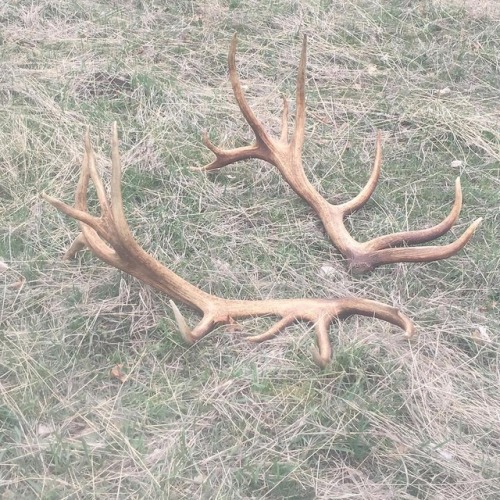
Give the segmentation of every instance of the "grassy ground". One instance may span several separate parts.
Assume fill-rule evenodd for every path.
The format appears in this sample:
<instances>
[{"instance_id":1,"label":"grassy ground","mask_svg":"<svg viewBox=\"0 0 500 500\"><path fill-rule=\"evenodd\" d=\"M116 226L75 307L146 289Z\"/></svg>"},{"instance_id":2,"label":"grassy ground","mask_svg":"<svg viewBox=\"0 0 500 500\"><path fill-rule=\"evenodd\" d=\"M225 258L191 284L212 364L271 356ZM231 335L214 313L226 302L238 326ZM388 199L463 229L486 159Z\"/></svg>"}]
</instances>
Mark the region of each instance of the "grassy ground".
<instances>
[{"instance_id":1,"label":"grassy ground","mask_svg":"<svg viewBox=\"0 0 500 500\"><path fill-rule=\"evenodd\" d=\"M7 499L117 498L436 499L500 498L500 346L499 145L499 19L495 0L481 2L374 0L234 0L198 1L10 0L1 3L0 84L0 497ZM376 320L350 318L331 332L335 351L331 367L319 372L309 356L314 337L307 325L296 325L274 341L255 346L221 328L191 349L179 340L167 298L85 253L69 264L60 258L77 231L77 225L40 200L42 190L70 202L77 182L84 127L90 123L104 177L109 166L109 124L116 119L121 129L126 210L133 230L145 248L182 276L207 291L232 298L364 296L398 306L414 320L421 335L409 345L395 328ZM246 144L252 137L232 98L225 60L232 33L239 32L238 65L252 105L269 129L278 129L281 94L292 96L302 33L309 36L306 148L303 154L308 176L329 199L339 201L352 197L368 176L376 129L384 131L385 161L382 179L372 200L348 221L358 239L439 222L452 204L454 178L460 174L464 190L464 209L455 230L441 241L451 241L475 218L484 217L483 225L464 251L444 262L386 266L367 276L351 276L314 215L269 166L253 160L208 176L188 170L212 159L199 138L204 129L223 146ZM245 332L260 333L268 320L244 321ZM123 384L110 372L118 364L128 378ZM197 315L184 309L192 324Z\"/></svg>"}]
</instances>

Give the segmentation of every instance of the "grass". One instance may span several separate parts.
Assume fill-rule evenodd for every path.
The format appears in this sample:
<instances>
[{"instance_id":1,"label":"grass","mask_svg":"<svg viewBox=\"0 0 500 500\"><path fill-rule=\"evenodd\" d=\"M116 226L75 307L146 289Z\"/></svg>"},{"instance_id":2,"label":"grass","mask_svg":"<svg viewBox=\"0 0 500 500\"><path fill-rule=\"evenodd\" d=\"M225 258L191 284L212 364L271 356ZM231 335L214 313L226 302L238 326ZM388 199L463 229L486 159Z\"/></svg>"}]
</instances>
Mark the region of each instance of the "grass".
<instances>
[{"instance_id":1,"label":"grass","mask_svg":"<svg viewBox=\"0 0 500 500\"><path fill-rule=\"evenodd\" d=\"M500 263L498 199L500 173L498 13L495 1L471 2L458 0L411 2L373 0L274 2L240 0L205 2L19 0L2 3L0 55L0 262L0 495L6 499L118 498L433 499L497 499L500 495L499 299ZM175 272L207 291L229 298L364 296L398 306L418 324L419 339L409 344L388 324L366 318L350 318L331 330L335 354L330 367L320 372L312 362L313 331L300 323L273 341L257 346L220 328L192 348L184 346L177 332L167 298L83 252L73 263L60 258L77 231L76 224L40 200L40 191L71 201L77 181L84 127L90 125L105 180L109 169L109 123L119 121L124 169L123 189L128 220L142 245ZM369 275L352 276L325 236L317 218L268 165L252 160L206 177L188 169L211 160L199 137L205 129L217 145L244 145L253 139L232 98L225 61L230 36L239 33L238 65L253 108L269 129L278 130L281 94L292 96L302 33L309 36L307 96L308 115L304 161L309 178L328 199L342 201L354 195L368 176L376 128L384 131L383 179L368 206L348 219L351 232L361 240L384 233L425 226L444 217L452 202L454 178L461 175L465 204L457 227L441 241L452 241L475 217L485 218L482 227L461 253L441 263L388 265ZM246 332L261 333L269 320L260 318L242 323ZM123 383L110 373L120 365ZM183 309L193 325L197 314Z\"/></svg>"}]
</instances>

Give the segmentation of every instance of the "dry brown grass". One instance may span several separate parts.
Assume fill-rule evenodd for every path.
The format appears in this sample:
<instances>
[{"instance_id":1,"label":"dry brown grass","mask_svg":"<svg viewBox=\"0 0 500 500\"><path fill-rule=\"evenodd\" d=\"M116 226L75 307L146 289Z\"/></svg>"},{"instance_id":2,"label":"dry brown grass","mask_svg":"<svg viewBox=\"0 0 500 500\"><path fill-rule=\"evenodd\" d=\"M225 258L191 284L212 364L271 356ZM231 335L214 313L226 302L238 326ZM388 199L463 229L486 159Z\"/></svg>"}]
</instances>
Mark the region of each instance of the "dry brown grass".
<instances>
[{"instance_id":1,"label":"dry brown grass","mask_svg":"<svg viewBox=\"0 0 500 500\"><path fill-rule=\"evenodd\" d=\"M495 0L439 0L435 3L447 7L452 7L464 9L471 15L482 18L486 16L498 21L500 20L500 4Z\"/></svg>"},{"instance_id":2,"label":"dry brown grass","mask_svg":"<svg viewBox=\"0 0 500 500\"><path fill-rule=\"evenodd\" d=\"M228 498L498 499L500 495L499 299L500 263L498 200L500 170L498 20L493 9L468 13L455 3L386 1L378 0L271 2L237 0L205 2L14 0L1 3L0 116L0 257L7 267L0 268L0 491L1 498ZM223 296L248 298L359 295L399 306L416 321L420 336L409 345L388 324L354 317L332 331L335 349L332 366L320 373L309 358L314 335L306 325L298 325L274 341L256 347L221 328L193 348L182 346L166 298L86 254L67 264L59 259L78 228L39 199L41 190L70 201L77 181L83 128L90 123L104 177L109 166L108 129L117 119L122 133L125 207L132 227L143 245L179 274L206 290ZM333 201L355 195L368 174L376 128L384 131L385 159L382 181L369 205L349 220L358 239L440 221L451 205L454 177L462 175L465 208L452 238L477 216L485 218L481 229L464 251L447 261L422 265L390 265L367 276L351 276L314 216L269 167L258 162L237 165L212 176L198 175L187 168L210 160L199 136L207 128L214 142L226 145L244 144L252 138L232 98L224 64L231 33L239 31L239 66L253 107L269 128L279 128L280 94L292 95L302 33L309 34L307 143L304 158L309 177ZM245 332L261 332L267 320L246 321ZM118 364L127 378L123 384L109 373Z\"/></svg>"}]
</instances>

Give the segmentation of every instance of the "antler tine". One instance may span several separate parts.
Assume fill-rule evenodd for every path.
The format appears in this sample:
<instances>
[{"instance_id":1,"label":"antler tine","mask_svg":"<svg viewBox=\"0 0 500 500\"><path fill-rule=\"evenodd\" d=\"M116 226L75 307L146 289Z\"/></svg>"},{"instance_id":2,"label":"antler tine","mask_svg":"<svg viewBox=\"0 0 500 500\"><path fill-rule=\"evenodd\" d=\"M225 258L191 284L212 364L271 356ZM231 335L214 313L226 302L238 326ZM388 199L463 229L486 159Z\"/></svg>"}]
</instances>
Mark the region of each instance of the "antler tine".
<instances>
[{"instance_id":1,"label":"antler tine","mask_svg":"<svg viewBox=\"0 0 500 500\"><path fill-rule=\"evenodd\" d=\"M269 329L265 332L261 334L257 335L246 336L246 339L252 342L257 343L263 342L271 339L275 337L284 330L288 326L295 322L295 317L292 315L286 316L276 323Z\"/></svg>"},{"instance_id":2,"label":"antler tine","mask_svg":"<svg viewBox=\"0 0 500 500\"><path fill-rule=\"evenodd\" d=\"M329 339L328 330L331 319L324 317L315 323L317 347L312 349L312 354L314 362L319 366L324 368L331 362L332 352L331 344Z\"/></svg>"},{"instance_id":3,"label":"antler tine","mask_svg":"<svg viewBox=\"0 0 500 500\"><path fill-rule=\"evenodd\" d=\"M261 122L257 118L248 103L242 89L238 73L236 67L236 62L235 57L237 45L237 36L235 32L232 39L228 56L228 62L230 79L233 90L233 92L239 107L245 119L252 129L256 137L257 143L262 143L268 147L272 142Z\"/></svg>"},{"instance_id":4,"label":"antler tine","mask_svg":"<svg viewBox=\"0 0 500 500\"><path fill-rule=\"evenodd\" d=\"M202 167L191 167L192 170L197 171L212 171L239 161L255 158L266 160L267 156L262 152L262 148L257 145L246 146L229 150L225 150L216 146L209 140L208 136L205 132L203 135L203 143L213 152L216 157L216 159L210 163Z\"/></svg>"},{"instance_id":5,"label":"antler tine","mask_svg":"<svg viewBox=\"0 0 500 500\"><path fill-rule=\"evenodd\" d=\"M280 142L287 144L288 142L288 122L289 106L288 101L284 95L283 98L283 104L281 124L281 129Z\"/></svg>"},{"instance_id":6,"label":"antler tine","mask_svg":"<svg viewBox=\"0 0 500 500\"><path fill-rule=\"evenodd\" d=\"M373 193L380 177L382 160L382 136L380 130L377 134L375 158L371 174L367 183L358 195L343 204L333 205L326 200L307 179L302 164L301 151L304 139L305 123L305 80L307 40L304 36L297 78L295 128L291 142L287 142L288 128L287 124L288 112L288 105L285 99L282 120L282 131L280 139L276 140L267 135L262 125L251 110L243 94L236 69L235 57L236 47L236 37L234 36L230 46L229 59L230 77L236 99L245 118L256 134L257 141L256 145L230 150L226 150L207 144L216 156L216 160L200 169L207 171L214 170L238 161L251 158L263 159L277 168L285 180L300 197L304 199L319 216L331 241L348 261L351 269L359 271L370 271L380 265L397 262L425 262L444 259L458 252L469 240L482 219L477 219L459 239L449 245L408 248L391 248L399 245L424 243L436 239L449 231L458 218L462 203L462 194L459 178L456 182L455 193L455 202L449 215L437 225L426 229L389 234L364 242L358 242L349 233L345 225L344 218L362 207L369 199Z\"/></svg>"},{"instance_id":7,"label":"antler tine","mask_svg":"<svg viewBox=\"0 0 500 500\"><path fill-rule=\"evenodd\" d=\"M104 186L101 178L97 171L96 164L95 153L91 144L89 127L87 127L84 137L84 145L85 147L84 162L86 158L88 171L96 190L101 211L101 215L105 214L109 211L109 207ZM85 189L79 190L78 195L77 206L81 207L82 210L87 210L87 192L88 180Z\"/></svg>"},{"instance_id":8,"label":"antler tine","mask_svg":"<svg viewBox=\"0 0 500 500\"><path fill-rule=\"evenodd\" d=\"M80 176L75 194L75 208L49 195L42 193L41 196L58 210L67 215L94 228L99 225L99 218L91 215L87 212L87 201L86 194L90 177L89 162L89 151L87 147L87 142L85 139L85 151L82 163Z\"/></svg>"},{"instance_id":9,"label":"antler tine","mask_svg":"<svg viewBox=\"0 0 500 500\"><path fill-rule=\"evenodd\" d=\"M113 216L114 227L116 231L121 244L138 246L130 231L124 212L121 185L121 162L119 150L119 143L117 125L116 120L112 125L111 141L112 159L111 186L111 208Z\"/></svg>"},{"instance_id":10,"label":"antler tine","mask_svg":"<svg viewBox=\"0 0 500 500\"><path fill-rule=\"evenodd\" d=\"M87 213L77 209L45 193L41 193L41 197L44 199L61 212L69 216L90 226L95 225L99 219Z\"/></svg>"},{"instance_id":11,"label":"antler tine","mask_svg":"<svg viewBox=\"0 0 500 500\"><path fill-rule=\"evenodd\" d=\"M293 148L296 154L300 154L303 146L305 133L306 103L305 105L305 85L306 63L307 37L305 34L303 40L301 54L298 71L296 90L296 103L295 124L295 128L291 144L291 148Z\"/></svg>"},{"instance_id":12,"label":"antler tine","mask_svg":"<svg viewBox=\"0 0 500 500\"><path fill-rule=\"evenodd\" d=\"M70 260L74 259L77 253L88 247L87 242L83 233L79 233L79 234L73 241L68 249L63 256L63 260Z\"/></svg>"},{"instance_id":13,"label":"antler tine","mask_svg":"<svg viewBox=\"0 0 500 500\"><path fill-rule=\"evenodd\" d=\"M357 196L349 201L338 206L342 211L344 215L349 215L359 209L368 201L375 190L380 177L382 160L382 136L381 131L378 131L376 139L376 152L373 167L368 181L366 184Z\"/></svg>"}]
</instances>

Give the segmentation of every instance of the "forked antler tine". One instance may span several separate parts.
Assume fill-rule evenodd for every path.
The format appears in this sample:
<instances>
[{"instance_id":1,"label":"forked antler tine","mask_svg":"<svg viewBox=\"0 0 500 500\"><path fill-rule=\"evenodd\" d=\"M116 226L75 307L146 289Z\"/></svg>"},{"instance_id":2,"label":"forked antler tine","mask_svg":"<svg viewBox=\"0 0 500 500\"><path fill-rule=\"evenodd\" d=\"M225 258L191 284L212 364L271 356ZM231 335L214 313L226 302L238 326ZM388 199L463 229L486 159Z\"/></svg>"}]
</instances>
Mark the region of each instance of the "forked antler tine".
<instances>
[{"instance_id":1,"label":"forked antler tine","mask_svg":"<svg viewBox=\"0 0 500 500\"><path fill-rule=\"evenodd\" d=\"M228 57L229 75L235 98L242 113L245 119L252 129L255 135L256 141L253 145L236 148L227 150L216 146L211 142L206 133L203 134L203 141L207 148L211 150L217 158L214 161L202 167L195 167L191 170L200 171L211 171L244 160L256 158L264 160L274 165L276 163L273 151L275 151L275 143L280 142L284 144L288 144L288 117L289 109L287 99L283 96L283 107L281 123L281 132L279 141L272 139L252 110L244 94L236 67L236 61L235 57L237 44L237 37L235 33L232 39ZM305 102L302 111L296 110L302 118L298 121L305 121ZM301 144L300 131L298 136L300 148ZM304 85L302 85L302 93L304 93ZM297 133L297 129L293 136L295 137Z\"/></svg>"},{"instance_id":2,"label":"forked antler tine","mask_svg":"<svg viewBox=\"0 0 500 500\"><path fill-rule=\"evenodd\" d=\"M324 368L331 362L332 350L329 334L329 327L333 320L340 319L353 315L360 315L376 318L398 326L404 330L406 339L411 339L415 333L415 326L409 318L396 308L373 300L356 298L335 299L335 306L331 308L325 308L304 314L303 310L297 310L297 314L287 314L266 332L262 334L245 338L253 342L263 342L274 337L292 323L296 321L305 321L314 324L317 346L312 351L313 360L319 367Z\"/></svg>"},{"instance_id":3,"label":"forked antler tine","mask_svg":"<svg viewBox=\"0 0 500 500\"><path fill-rule=\"evenodd\" d=\"M329 337L329 327L333 319L339 319L356 314L375 317L401 327L405 332L405 337L409 339L413 337L415 333L415 326L408 317L395 308L368 300L364 299L357 299L355 305L348 299L344 300L340 299L339 313L333 316L326 315L318 319L315 324L317 347L312 349L313 360L319 367L324 368L331 362L332 354L331 343Z\"/></svg>"},{"instance_id":4,"label":"forked antler tine","mask_svg":"<svg viewBox=\"0 0 500 500\"><path fill-rule=\"evenodd\" d=\"M403 262L430 262L445 259L454 255L462 249L472 237L477 228L482 222L483 218L477 218L460 237L450 244L439 246L410 247L406 248L386 248L373 252L373 265L376 266L384 264Z\"/></svg>"},{"instance_id":5,"label":"forked antler tine","mask_svg":"<svg viewBox=\"0 0 500 500\"><path fill-rule=\"evenodd\" d=\"M95 166L95 153L92 149L88 128L84 137L85 150L82 162L81 172L75 195L75 208L42 192L42 197L61 212L79 221L81 232L73 242L64 255L65 259L73 258L77 252L87 246L100 258L113 265L122 264L121 260L114 250L104 242L109 235L102 223L102 218L109 214L109 206L106 198L104 186ZM91 178L95 186L101 208L101 217L95 217L87 212L87 194L89 182Z\"/></svg>"},{"instance_id":6,"label":"forked antler tine","mask_svg":"<svg viewBox=\"0 0 500 500\"><path fill-rule=\"evenodd\" d=\"M415 326L409 318L396 308L373 300L356 298L335 299L335 305L323 302L322 307L316 308L317 304L312 307L295 308L294 313L288 312L267 331L259 335L245 337L250 341L258 343L269 340L273 338L291 324L296 321L304 321L314 324L317 340L317 348L313 349L313 359L318 366L325 367L331 360L332 351L329 336L329 327L333 320L345 318L352 315L360 315L377 318L395 325L404 330L405 338L409 339L415 335Z\"/></svg>"},{"instance_id":7,"label":"forked antler tine","mask_svg":"<svg viewBox=\"0 0 500 500\"><path fill-rule=\"evenodd\" d=\"M306 62L307 40L307 36L304 34L300 60L298 70L296 89L296 102L295 123L295 127L291 144L297 154L301 151L304 143L306 110L305 103L305 84Z\"/></svg>"},{"instance_id":8,"label":"forked antler tine","mask_svg":"<svg viewBox=\"0 0 500 500\"><path fill-rule=\"evenodd\" d=\"M203 134L203 143L213 152L217 159L206 165L201 167L191 167L191 170L196 171L210 171L218 169L230 164L248 159L259 158L264 159L261 149L258 145L245 146L228 150L225 150L214 145L209 139L206 133Z\"/></svg>"},{"instance_id":9,"label":"forked antler tine","mask_svg":"<svg viewBox=\"0 0 500 500\"><path fill-rule=\"evenodd\" d=\"M77 188L75 205L85 214L82 210L87 210L87 196L89 177L91 178L97 193L101 211L101 219L94 218L93 225L76 216L72 216L85 224L81 226L83 240L79 235L66 253L69 258L85 245L89 247L96 255L104 260L112 261L112 265L124 264L114 248L104 242L108 241L115 246L119 245L124 248L136 244L131 234L124 214L121 189L121 163L120 159L117 126L115 121L112 126L111 137L112 158L111 181L111 207L112 219L110 219L110 208L102 179L97 171L95 160L95 153L92 146L88 126L84 138L85 150L81 176ZM108 227L104 228L102 222L105 218Z\"/></svg>"},{"instance_id":10,"label":"forked antler tine","mask_svg":"<svg viewBox=\"0 0 500 500\"><path fill-rule=\"evenodd\" d=\"M460 178L457 178L455 182L455 199L451 210L447 217L438 224L429 228L419 230L405 231L390 234L372 239L369 246L370 250L377 250L399 245L404 243L409 244L413 244L424 243L440 237L450 230L459 217L462 205L462 194Z\"/></svg>"},{"instance_id":11,"label":"forked antler tine","mask_svg":"<svg viewBox=\"0 0 500 500\"><path fill-rule=\"evenodd\" d=\"M344 215L348 215L359 209L369 200L375 189L380 178L382 159L382 136L381 131L378 130L376 140L376 150L374 162L369 179L366 184L356 197L338 206Z\"/></svg>"}]
</instances>

